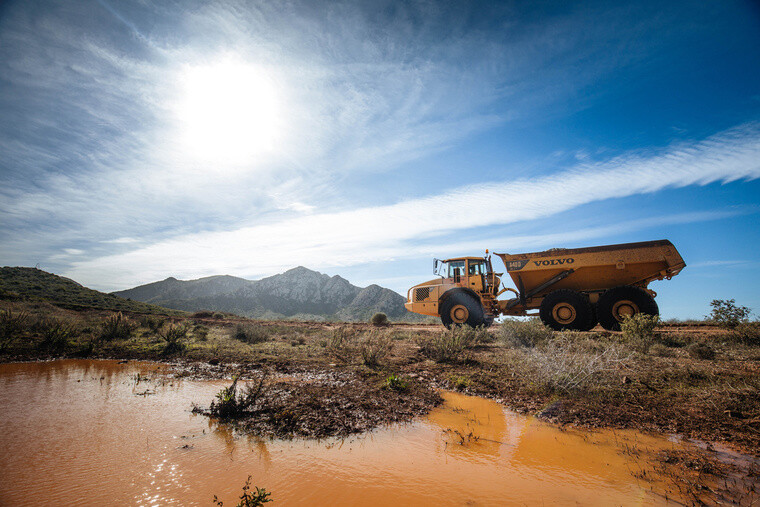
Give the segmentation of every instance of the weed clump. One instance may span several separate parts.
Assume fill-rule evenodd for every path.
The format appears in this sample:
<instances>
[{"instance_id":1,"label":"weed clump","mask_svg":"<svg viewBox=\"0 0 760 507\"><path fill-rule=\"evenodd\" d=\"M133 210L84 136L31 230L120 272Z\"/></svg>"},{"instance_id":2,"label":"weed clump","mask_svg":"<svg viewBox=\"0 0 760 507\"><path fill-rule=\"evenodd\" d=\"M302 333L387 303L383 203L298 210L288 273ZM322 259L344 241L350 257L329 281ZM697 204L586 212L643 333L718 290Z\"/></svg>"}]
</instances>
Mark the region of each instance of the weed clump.
<instances>
[{"instance_id":1,"label":"weed clump","mask_svg":"<svg viewBox=\"0 0 760 507\"><path fill-rule=\"evenodd\" d=\"M377 367L387 357L391 350L392 346L392 341L389 335L381 332L371 331L363 336L359 344L359 350L364 365L371 367Z\"/></svg>"},{"instance_id":2,"label":"weed clump","mask_svg":"<svg viewBox=\"0 0 760 507\"><path fill-rule=\"evenodd\" d=\"M710 304L712 307L711 314L707 317L717 325L726 328L734 328L741 323L745 323L749 321L751 310L747 307L741 306L737 306L734 299L727 300L713 300Z\"/></svg>"},{"instance_id":3,"label":"weed clump","mask_svg":"<svg viewBox=\"0 0 760 507\"><path fill-rule=\"evenodd\" d=\"M50 353L59 354L63 352L70 339L76 336L76 328L71 324L56 319L42 320L39 325L41 332L42 340L39 345L40 349Z\"/></svg>"},{"instance_id":4,"label":"weed clump","mask_svg":"<svg viewBox=\"0 0 760 507\"><path fill-rule=\"evenodd\" d=\"M122 340L130 338L133 332L136 327L135 324L125 317L124 317L121 312L110 316L101 324L101 328L99 336L100 340L105 341Z\"/></svg>"},{"instance_id":5,"label":"weed clump","mask_svg":"<svg viewBox=\"0 0 760 507\"><path fill-rule=\"evenodd\" d=\"M380 327L389 325L388 317L385 313L379 312L373 315L370 320L371 324L375 326Z\"/></svg>"},{"instance_id":6,"label":"weed clump","mask_svg":"<svg viewBox=\"0 0 760 507\"><path fill-rule=\"evenodd\" d=\"M152 316L145 316L140 320L140 324L145 327L149 329L152 334L157 334L164 325L165 322L163 318Z\"/></svg>"},{"instance_id":7,"label":"weed clump","mask_svg":"<svg viewBox=\"0 0 760 507\"><path fill-rule=\"evenodd\" d=\"M454 326L431 338L423 338L419 343L421 353L427 357L438 362L459 362L467 350L474 344L476 337L476 330L468 326Z\"/></svg>"},{"instance_id":8,"label":"weed clump","mask_svg":"<svg viewBox=\"0 0 760 507\"><path fill-rule=\"evenodd\" d=\"M408 390L408 384L400 377L394 373L387 377L383 385L383 388L388 389L400 392Z\"/></svg>"},{"instance_id":9,"label":"weed clump","mask_svg":"<svg viewBox=\"0 0 760 507\"><path fill-rule=\"evenodd\" d=\"M228 387L224 388L218 392L208 411L210 415L217 417L224 421L241 418L245 416L252 411L265 391L265 383L268 376L268 371L263 371L256 382L247 386L242 392L238 393L237 386L239 375L234 376L232 384Z\"/></svg>"},{"instance_id":10,"label":"weed clump","mask_svg":"<svg viewBox=\"0 0 760 507\"><path fill-rule=\"evenodd\" d=\"M499 330L500 338L507 346L518 348L518 347L531 348L539 344L547 342L553 338L553 331L547 327L538 318L532 318L524 321L516 320L506 320L501 323Z\"/></svg>"},{"instance_id":11,"label":"weed clump","mask_svg":"<svg viewBox=\"0 0 760 507\"><path fill-rule=\"evenodd\" d=\"M265 327L259 324L238 324L233 333L234 338L240 341L251 344L263 343L269 340L269 332Z\"/></svg>"},{"instance_id":12,"label":"weed clump","mask_svg":"<svg viewBox=\"0 0 760 507\"><path fill-rule=\"evenodd\" d=\"M732 338L735 341L750 346L760 346L760 323L756 322L742 322L732 329Z\"/></svg>"},{"instance_id":13,"label":"weed clump","mask_svg":"<svg viewBox=\"0 0 760 507\"><path fill-rule=\"evenodd\" d=\"M340 327L333 330L326 344L326 348L329 355L342 362L347 364L351 363L357 353L358 349L355 335L351 329L346 327Z\"/></svg>"}]
</instances>

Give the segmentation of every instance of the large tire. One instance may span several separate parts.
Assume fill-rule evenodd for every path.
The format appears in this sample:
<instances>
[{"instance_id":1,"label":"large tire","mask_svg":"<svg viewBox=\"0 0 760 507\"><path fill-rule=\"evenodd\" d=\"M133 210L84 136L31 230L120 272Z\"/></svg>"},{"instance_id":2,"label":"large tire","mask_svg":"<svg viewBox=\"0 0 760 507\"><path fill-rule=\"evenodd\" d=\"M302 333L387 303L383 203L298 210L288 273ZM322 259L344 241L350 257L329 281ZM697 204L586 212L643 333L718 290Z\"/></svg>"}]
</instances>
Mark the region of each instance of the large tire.
<instances>
[{"instance_id":1,"label":"large tire","mask_svg":"<svg viewBox=\"0 0 760 507\"><path fill-rule=\"evenodd\" d=\"M557 331L566 330L572 330L587 331L594 327L596 323L593 307L586 296L578 292L568 289L559 289L548 294L542 301L539 314L542 321L545 325Z\"/></svg>"},{"instance_id":2,"label":"large tire","mask_svg":"<svg viewBox=\"0 0 760 507\"><path fill-rule=\"evenodd\" d=\"M653 297L646 291L638 287L628 286L620 286L608 290L601 295L597 303L597 313L600 323L606 330L617 331L621 329L620 324L626 316L633 317L635 314L642 313L650 315L659 315L659 308Z\"/></svg>"},{"instance_id":3,"label":"large tire","mask_svg":"<svg viewBox=\"0 0 760 507\"><path fill-rule=\"evenodd\" d=\"M456 292L445 299L440 307L440 315L442 322L448 329L455 325L467 325L474 328L486 324L485 314L482 306L478 300L472 296L464 292Z\"/></svg>"}]
</instances>

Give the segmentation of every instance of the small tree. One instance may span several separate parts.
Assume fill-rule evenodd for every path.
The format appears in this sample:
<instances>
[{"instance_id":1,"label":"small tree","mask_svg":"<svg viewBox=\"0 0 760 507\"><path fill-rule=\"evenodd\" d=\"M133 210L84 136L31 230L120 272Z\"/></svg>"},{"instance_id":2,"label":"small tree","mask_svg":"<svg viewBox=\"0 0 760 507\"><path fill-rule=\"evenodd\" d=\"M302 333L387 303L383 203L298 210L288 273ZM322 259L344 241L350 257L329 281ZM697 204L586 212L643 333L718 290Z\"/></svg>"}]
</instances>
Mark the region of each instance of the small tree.
<instances>
[{"instance_id":1,"label":"small tree","mask_svg":"<svg viewBox=\"0 0 760 507\"><path fill-rule=\"evenodd\" d=\"M712 308L709 318L719 326L729 328L733 328L740 324L748 321L751 313L750 308L742 306L737 306L733 298L728 300L713 300L710 304Z\"/></svg>"}]
</instances>

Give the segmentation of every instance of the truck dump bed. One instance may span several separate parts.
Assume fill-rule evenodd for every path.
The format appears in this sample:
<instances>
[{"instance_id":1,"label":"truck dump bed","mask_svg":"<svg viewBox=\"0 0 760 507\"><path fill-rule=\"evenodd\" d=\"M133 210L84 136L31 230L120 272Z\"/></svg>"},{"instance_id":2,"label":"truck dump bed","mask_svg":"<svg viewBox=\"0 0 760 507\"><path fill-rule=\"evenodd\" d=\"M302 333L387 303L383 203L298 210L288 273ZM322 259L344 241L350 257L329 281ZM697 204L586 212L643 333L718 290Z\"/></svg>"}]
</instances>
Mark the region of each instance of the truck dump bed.
<instances>
[{"instance_id":1,"label":"truck dump bed","mask_svg":"<svg viewBox=\"0 0 760 507\"><path fill-rule=\"evenodd\" d=\"M553 249L541 252L517 254L497 254L503 261L507 270L520 292L528 297L537 297L558 289L569 289L585 292L603 291L617 286L630 285L644 288L653 280L669 279L679 273L685 266L685 262L669 240L653 241L572 249Z\"/></svg>"}]
</instances>

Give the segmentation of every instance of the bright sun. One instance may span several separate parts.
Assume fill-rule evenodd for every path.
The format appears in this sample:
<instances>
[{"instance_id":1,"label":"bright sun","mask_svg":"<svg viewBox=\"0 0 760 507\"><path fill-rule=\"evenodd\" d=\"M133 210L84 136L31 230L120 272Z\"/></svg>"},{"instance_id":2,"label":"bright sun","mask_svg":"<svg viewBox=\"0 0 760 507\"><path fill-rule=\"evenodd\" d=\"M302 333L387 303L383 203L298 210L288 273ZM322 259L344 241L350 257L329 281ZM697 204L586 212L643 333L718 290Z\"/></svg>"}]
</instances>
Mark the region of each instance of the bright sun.
<instances>
[{"instance_id":1,"label":"bright sun","mask_svg":"<svg viewBox=\"0 0 760 507\"><path fill-rule=\"evenodd\" d=\"M181 135L186 153L204 162L219 162L231 164L247 164L256 162L257 158L273 149L278 136L280 119L277 90L268 75L257 66L227 60L214 64L187 68L182 77L183 95L177 111L181 125Z\"/></svg>"}]
</instances>

